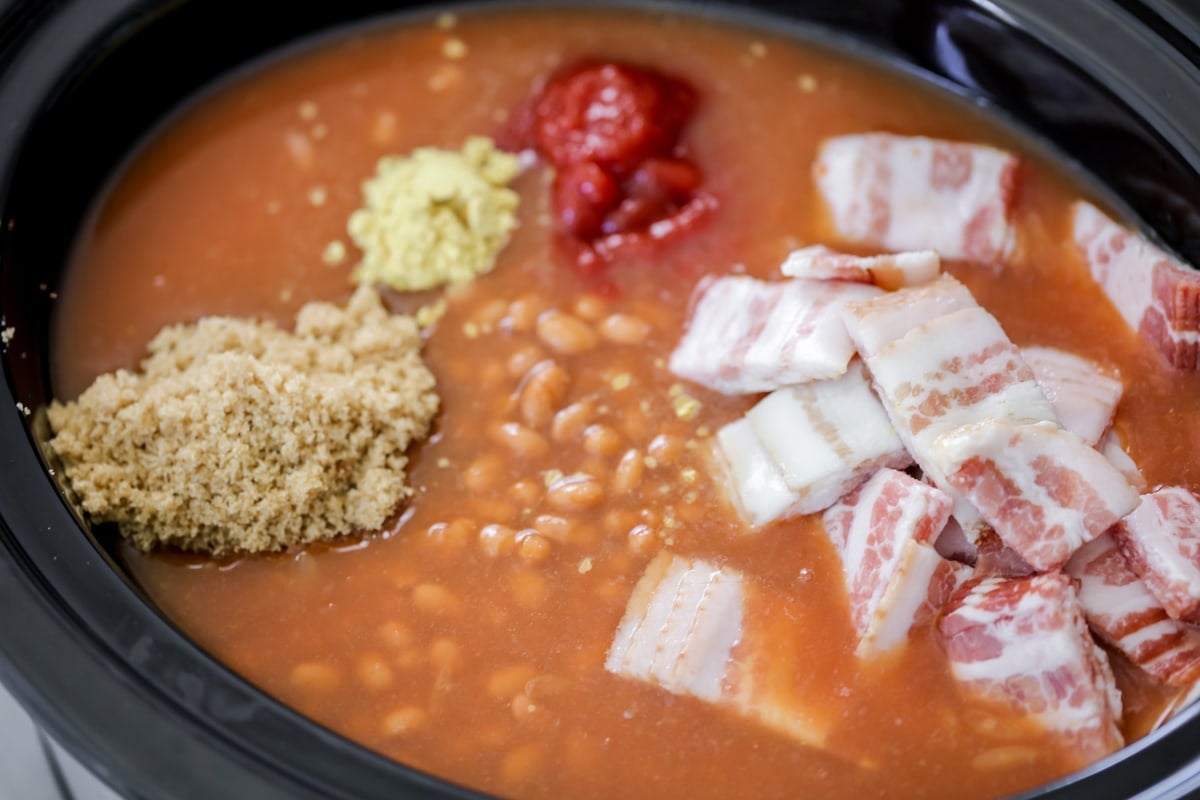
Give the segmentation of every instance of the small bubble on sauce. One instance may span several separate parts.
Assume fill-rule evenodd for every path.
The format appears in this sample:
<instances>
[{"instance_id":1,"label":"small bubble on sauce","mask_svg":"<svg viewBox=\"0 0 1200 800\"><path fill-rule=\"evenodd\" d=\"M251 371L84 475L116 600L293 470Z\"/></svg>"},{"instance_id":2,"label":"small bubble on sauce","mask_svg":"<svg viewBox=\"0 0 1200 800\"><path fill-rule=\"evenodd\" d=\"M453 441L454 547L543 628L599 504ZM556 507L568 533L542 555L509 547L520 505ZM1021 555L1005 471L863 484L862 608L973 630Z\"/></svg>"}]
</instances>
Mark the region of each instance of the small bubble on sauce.
<instances>
[{"instance_id":1,"label":"small bubble on sauce","mask_svg":"<svg viewBox=\"0 0 1200 800\"><path fill-rule=\"evenodd\" d=\"M445 41L442 47L442 52L445 57L451 59L456 60L464 58L468 52L468 48L466 44L462 39L456 38L450 38Z\"/></svg>"},{"instance_id":2,"label":"small bubble on sauce","mask_svg":"<svg viewBox=\"0 0 1200 800\"><path fill-rule=\"evenodd\" d=\"M324 205L327 199L327 190L322 186L317 185L309 189L307 195L309 203L315 207L320 207Z\"/></svg>"},{"instance_id":3,"label":"small bubble on sauce","mask_svg":"<svg viewBox=\"0 0 1200 800\"><path fill-rule=\"evenodd\" d=\"M153 277L152 283L153 287L157 289L161 289L165 287L167 283L167 280L165 276L160 274Z\"/></svg>"},{"instance_id":4,"label":"small bubble on sauce","mask_svg":"<svg viewBox=\"0 0 1200 800\"><path fill-rule=\"evenodd\" d=\"M327 244L322 253L321 259L327 265L333 267L341 264L345 260L347 252L345 244L339 240L334 240Z\"/></svg>"},{"instance_id":5,"label":"small bubble on sauce","mask_svg":"<svg viewBox=\"0 0 1200 800\"><path fill-rule=\"evenodd\" d=\"M804 73L798 77L798 85L801 90L807 93L815 92L818 87L818 81L812 74Z\"/></svg>"},{"instance_id":6,"label":"small bubble on sauce","mask_svg":"<svg viewBox=\"0 0 1200 800\"><path fill-rule=\"evenodd\" d=\"M323 123L317 123L310 128L309 135L315 140L323 140L328 134L328 127Z\"/></svg>"},{"instance_id":7,"label":"small bubble on sauce","mask_svg":"<svg viewBox=\"0 0 1200 800\"><path fill-rule=\"evenodd\" d=\"M308 100L300 103L297 109L297 113L302 120L311 121L315 119L319 112L319 108L315 102Z\"/></svg>"},{"instance_id":8,"label":"small bubble on sauce","mask_svg":"<svg viewBox=\"0 0 1200 800\"><path fill-rule=\"evenodd\" d=\"M801 582L811 582L814 578L814 573L808 568L802 568L799 572L798 577Z\"/></svg>"},{"instance_id":9,"label":"small bubble on sauce","mask_svg":"<svg viewBox=\"0 0 1200 800\"><path fill-rule=\"evenodd\" d=\"M758 41L754 41L749 46L750 55L756 58L764 58L767 54L767 48L765 44Z\"/></svg>"}]
</instances>

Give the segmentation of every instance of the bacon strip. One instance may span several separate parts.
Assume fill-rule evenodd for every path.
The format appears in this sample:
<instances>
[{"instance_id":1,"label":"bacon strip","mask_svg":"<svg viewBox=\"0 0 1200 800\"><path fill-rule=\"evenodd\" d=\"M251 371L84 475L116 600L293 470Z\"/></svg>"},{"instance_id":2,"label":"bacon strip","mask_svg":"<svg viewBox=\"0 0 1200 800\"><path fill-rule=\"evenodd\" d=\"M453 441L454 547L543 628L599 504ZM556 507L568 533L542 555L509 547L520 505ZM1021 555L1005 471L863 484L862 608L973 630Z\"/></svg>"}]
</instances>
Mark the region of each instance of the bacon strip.
<instances>
[{"instance_id":1,"label":"bacon strip","mask_svg":"<svg viewBox=\"0 0 1200 800\"><path fill-rule=\"evenodd\" d=\"M923 138L873 133L836 137L823 141L814 169L817 185L830 209L835 231L846 240L896 251L933 249L944 258L993 263L1004 261L1012 247L1015 232L1011 221L1018 165L1017 157L995 148Z\"/></svg>"},{"instance_id":2,"label":"bacon strip","mask_svg":"<svg viewBox=\"0 0 1200 800\"><path fill-rule=\"evenodd\" d=\"M677 695L690 696L728 709L808 745L823 746L829 723L812 715L810 708L796 698L795 686L789 685L800 665L780 670L763 656L773 650L771 641L759 641L757 636L767 632L754 627L768 597L757 594L738 571L663 551L649 565L634 590L615 635L605 663L605 670L620 676L653 684Z\"/></svg>"},{"instance_id":3,"label":"bacon strip","mask_svg":"<svg viewBox=\"0 0 1200 800\"><path fill-rule=\"evenodd\" d=\"M1106 656L1090 637L1073 582L1058 572L1017 579L991 578L972 580L963 587L939 621L938 629L954 675L965 693L982 701L1009 707L1061 738L1082 766L1121 748L1123 741L1117 726L1123 706Z\"/></svg>"},{"instance_id":4,"label":"bacon strip","mask_svg":"<svg viewBox=\"0 0 1200 800\"><path fill-rule=\"evenodd\" d=\"M1021 355L1032 370L1038 383L1053 406L1061 425L1066 429L1080 436L1091 445L1096 445L1111 423L1115 411L1123 392L1123 384L1097 363L1058 349L1046 347L1027 347L1021 349Z\"/></svg>"},{"instance_id":5,"label":"bacon strip","mask_svg":"<svg viewBox=\"0 0 1200 800\"><path fill-rule=\"evenodd\" d=\"M929 250L866 257L840 253L821 245L815 245L791 252L781 266L782 274L789 277L828 280L839 280L873 284L888 290L924 284L938 277L941 269L939 256L935 251Z\"/></svg>"},{"instance_id":6,"label":"bacon strip","mask_svg":"<svg viewBox=\"0 0 1200 800\"><path fill-rule=\"evenodd\" d=\"M1079 437L1049 422L1020 425L1000 419L990 419L943 434L934 444L936 458L950 484L971 501L1004 542L1038 570L1057 569L1081 546L1098 536L1138 505L1137 493L1107 459Z\"/></svg>"},{"instance_id":7,"label":"bacon strip","mask_svg":"<svg viewBox=\"0 0 1200 800\"><path fill-rule=\"evenodd\" d=\"M836 377L844 372L854 351L839 313L844 302L867 299L881 293L878 288L861 284L802 280L763 282L750 277L736 276L702 280L692 296L692 309L685 334L670 358L670 369L675 374L726 394L757 393L814 380Z\"/></svg>"},{"instance_id":8,"label":"bacon strip","mask_svg":"<svg viewBox=\"0 0 1200 800\"><path fill-rule=\"evenodd\" d=\"M746 416L759 441L779 470L785 483L798 497L792 508L793 513L812 513L826 508L883 466L906 468L912 460L867 381L861 361L852 362L846 374L836 380L815 382L776 391L759 402Z\"/></svg>"},{"instance_id":9,"label":"bacon strip","mask_svg":"<svg viewBox=\"0 0 1200 800\"><path fill-rule=\"evenodd\" d=\"M1080 201L1075 204L1073 227L1075 242L1082 252L1092 275L1129 325L1158 349L1173 367L1190 370L1200 367L1200 273L1167 254L1137 234L1115 222L1090 203Z\"/></svg>"},{"instance_id":10,"label":"bacon strip","mask_svg":"<svg viewBox=\"0 0 1200 800\"><path fill-rule=\"evenodd\" d=\"M846 303L842 313L848 331L859 353L866 357L874 355L883 347L900 338L916 327L958 310L977 306L975 299L964 285L950 275L945 275L925 285L879 296L869 300Z\"/></svg>"},{"instance_id":11,"label":"bacon strip","mask_svg":"<svg viewBox=\"0 0 1200 800\"><path fill-rule=\"evenodd\" d=\"M968 567L943 559L934 548L934 542L949 518L953 500L939 490L892 469L880 469L868 482L825 511L823 519L827 532L841 556L849 598L851 616L858 638L856 653L862 659L884 654L905 642L911 629L929 622L971 572Z\"/></svg>"},{"instance_id":12,"label":"bacon strip","mask_svg":"<svg viewBox=\"0 0 1200 800\"><path fill-rule=\"evenodd\" d=\"M743 418L722 427L715 436L713 451L716 473L724 477L719 483L728 487L730 502L744 519L752 525L761 527L776 519L797 514L802 498L787 485L779 468L758 438L749 421Z\"/></svg>"},{"instance_id":13,"label":"bacon strip","mask_svg":"<svg viewBox=\"0 0 1200 800\"><path fill-rule=\"evenodd\" d=\"M1142 491L1146 488L1147 482L1137 465L1125 450L1121 436L1116 429L1110 428L1102 437L1096 447L1136 490Z\"/></svg>"},{"instance_id":14,"label":"bacon strip","mask_svg":"<svg viewBox=\"0 0 1200 800\"><path fill-rule=\"evenodd\" d=\"M1079 599L1089 623L1098 637L1122 652L1158 681L1186 687L1200 678L1200 632L1168 616L1161 604L1132 570L1117 547L1112 535L1106 532L1080 549L1067 564L1065 571L1079 582Z\"/></svg>"},{"instance_id":15,"label":"bacon strip","mask_svg":"<svg viewBox=\"0 0 1200 800\"><path fill-rule=\"evenodd\" d=\"M1142 496L1136 510L1126 516L1114 530L1116 543L1128 561L1131 568L1144 582L1172 618L1200 624L1200 499L1182 487L1167 487Z\"/></svg>"}]
</instances>

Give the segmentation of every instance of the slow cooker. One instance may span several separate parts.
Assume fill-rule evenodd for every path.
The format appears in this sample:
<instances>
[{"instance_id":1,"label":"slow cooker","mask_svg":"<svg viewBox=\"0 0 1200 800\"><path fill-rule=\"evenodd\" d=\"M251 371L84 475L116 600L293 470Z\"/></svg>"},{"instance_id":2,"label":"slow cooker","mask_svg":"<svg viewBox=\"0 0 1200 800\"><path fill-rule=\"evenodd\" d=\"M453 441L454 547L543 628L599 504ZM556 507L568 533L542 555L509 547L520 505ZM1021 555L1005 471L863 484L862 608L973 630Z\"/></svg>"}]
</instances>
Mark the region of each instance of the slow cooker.
<instances>
[{"instance_id":1,"label":"slow cooker","mask_svg":"<svg viewBox=\"0 0 1200 800\"><path fill-rule=\"evenodd\" d=\"M260 15L227 0L27 0L0 4L0 328L14 326L21 334L3 353L0 429L0 679L48 735L119 793L132 798L324 798L477 797L475 793L383 758L290 711L209 657L158 612L91 531L51 470L42 410L52 396L47 362L52 295L91 200L138 140L183 100L222 74L334 27L407 12L420 4L364 0L300 4ZM1034 136L1141 222L1146 233L1194 264L1200 261L1200 6L1188 0L765 0L739 3L678 2L683 10L780 29L889 65L965 98ZM1193 706L1156 732L1085 770L1025 796L1048 798L1178 798L1200 795L1200 707Z\"/></svg>"}]
</instances>

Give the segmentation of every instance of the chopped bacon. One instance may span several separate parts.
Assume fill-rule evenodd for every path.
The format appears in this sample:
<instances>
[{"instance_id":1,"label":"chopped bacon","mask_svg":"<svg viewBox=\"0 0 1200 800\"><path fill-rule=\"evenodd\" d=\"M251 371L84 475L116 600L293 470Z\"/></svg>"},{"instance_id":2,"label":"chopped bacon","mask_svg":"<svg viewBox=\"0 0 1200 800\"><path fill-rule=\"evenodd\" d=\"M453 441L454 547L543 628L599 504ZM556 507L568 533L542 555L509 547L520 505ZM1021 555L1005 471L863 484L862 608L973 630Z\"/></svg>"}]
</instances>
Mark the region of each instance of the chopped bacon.
<instances>
[{"instance_id":1,"label":"chopped bacon","mask_svg":"<svg viewBox=\"0 0 1200 800\"><path fill-rule=\"evenodd\" d=\"M694 559L679 556L663 551L648 566L632 594L605 661L605 670L623 677L651 683L677 695L689 696L729 709L805 744L820 747L825 743L829 722L814 717L809 707L798 700L791 682L800 665L781 670L766 657L773 643L757 638L766 631L755 629L756 610L761 613L767 597L756 593L739 572Z\"/></svg>"},{"instance_id":2,"label":"chopped bacon","mask_svg":"<svg viewBox=\"0 0 1200 800\"><path fill-rule=\"evenodd\" d=\"M844 376L835 380L814 382L772 392L745 415L759 441L777 467L787 487L796 493L797 500L790 510L794 513L811 513L824 509L865 480L880 467L907 467L912 461L865 376L861 361L854 360Z\"/></svg>"},{"instance_id":3,"label":"chopped bacon","mask_svg":"<svg viewBox=\"0 0 1200 800\"><path fill-rule=\"evenodd\" d=\"M1173 367L1192 370L1200 368L1200 273L1167 254L1136 233L1115 222L1090 203L1079 201L1074 206L1074 240L1083 253L1092 275L1129 325L1158 349Z\"/></svg>"},{"instance_id":4,"label":"chopped bacon","mask_svg":"<svg viewBox=\"0 0 1200 800\"><path fill-rule=\"evenodd\" d=\"M1117 725L1123 708L1106 655L1091 638L1071 579L1057 572L1011 579L993 577L973 580L964 585L937 624L952 672L965 693L982 701L1008 707L1061 738L1082 766L1122 747L1122 737Z\"/></svg>"},{"instance_id":5,"label":"chopped bacon","mask_svg":"<svg viewBox=\"0 0 1200 800\"><path fill-rule=\"evenodd\" d=\"M762 526L776 519L795 514L802 497L788 487L778 466L761 443L748 420L743 418L722 427L716 434L712 452L715 463L715 471L723 476L721 483L728 488L730 502L745 520L755 526Z\"/></svg>"},{"instance_id":6,"label":"chopped bacon","mask_svg":"<svg viewBox=\"0 0 1200 800\"><path fill-rule=\"evenodd\" d=\"M887 345L923 324L958 310L977 306L975 299L964 285L950 275L944 275L928 284L882 295L872 299L847 303L842 313L848 331L857 349L864 357L871 356Z\"/></svg>"},{"instance_id":7,"label":"chopped bacon","mask_svg":"<svg viewBox=\"0 0 1200 800\"><path fill-rule=\"evenodd\" d=\"M1121 436L1116 429L1110 428L1100 440L1096 447L1136 490L1143 491L1147 486L1147 482L1137 465L1125 450Z\"/></svg>"},{"instance_id":8,"label":"chopped bacon","mask_svg":"<svg viewBox=\"0 0 1200 800\"><path fill-rule=\"evenodd\" d=\"M1200 624L1200 499L1183 487L1166 487L1142 496L1136 510L1126 516L1114 530L1114 538L1133 571L1140 577L1172 618Z\"/></svg>"},{"instance_id":9,"label":"chopped bacon","mask_svg":"<svg viewBox=\"0 0 1200 800\"><path fill-rule=\"evenodd\" d=\"M1040 570L1058 569L1083 544L1097 537L1138 505L1137 492L1109 462L1078 436L1050 423L1018 424L995 418L944 433L933 445L936 459L950 484L971 501L1003 541L1031 565Z\"/></svg>"},{"instance_id":10,"label":"chopped bacon","mask_svg":"<svg viewBox=\"0 0 1200 800\"><path fill-rule=\"evenodd\" d=\"M940 434L993 417L1020 423L1055 419L1053 409L1018 352L993 316L974 304L919 325L865 359L898 434L931 481L956 499L954 516L973 543L984 526L978 513L949 482L940 455L932 446ZM862 324L871 324L872 313L856 317L848 313L847 323L855 339L862 339ZM901 297L916 289L895 293ZM858 311L871 304L859 304Z\"/></svg>"},{"instance_id":11,"label":"chopped bacon","mask_svg":"<svg viewBox=\"0 0 1200 800\"><path fill-rule=\"evenodd\" d=\"M905 642L911 629L931 620L971 571L968 567L942 558L932 546L949 517L953 501L941 491L893 469L881 469L865 484L828 509L823 518L827 532L841 556L849 597L851 616L858 638L856 653L862 659L886 653Z\"/></svg>"},{"instance_id":12,"label":"chopped bacon","mask_svg":"<svg viewBox=\"0 0 1200 800\"><path fill-rule=\"evenodd\" d=\"M830 208L834 229L846 240L896 251L933 249L944 258L993 263L1005 261L1013 245L1014 231L1011 220L1019 161L1015 156L995 148L924 138L875 133L836 137L823 141L814 170L818 188Z\"/></svg>"},{"instance_id":13,"label":"chopped bacon","mask_svg":"<svg viewBox=\"0 0 1200 800\"><path fill-rule=\"evenodd\" d=\"M1046 347L1026 347L1021 349L1021 355L1032 370L1037 381L1052 404L1060 423L1065 429L1077 434L1090 444L1095 446L1112 421L1114 412L1123 392L1123 383L1097 363L1058 349Z\"/></svg>"},{"instance_id":14,"label":"chopped bacon","mask_svg":"<svg viewBox=\"0 0 1200 800\"><path fill-rule=\"evenodd\" d=\"M1089 623L1098 637L1121 652L1157 680L1180 686L1189 686L1200 677L1200 632L1181 622L1170 618L1162 605L1130 567L1110 534L1106 533L1080 548L1067 564L1065 571L1079 582L1079 599Z\"/></svg>"},{"instance_id":15,"label":"chopped bacon","mask_svg":"<svg viewBox=\"0 0 1200 800\"><path fill-rule=\"evenodd\" d=\"M941 268L938 253L930 250L864 257L840 253L821 245L815 245L791 252L781 266L781 273L787 277L850 281L874 284L886 290L891 290L928 283L939 275Z\"/></svg>"},{"instance_id":16,"label":"chopped bacon","mask_svg":"<svg viewBox=\"0 0 1200 800\"><path fill-rule=\"evenodd\" d=\"M841 319L841 307L848 301L862 300L878 295L880 290L874 286L826 281L794 280L766 283L749 277L739 276L703 280L693 295L691 312L686 332L670 358L670 370L678 375L728 395L761 392L809 381L836 377L844 372L854 350Z\"/></svg>"}]
</instances>

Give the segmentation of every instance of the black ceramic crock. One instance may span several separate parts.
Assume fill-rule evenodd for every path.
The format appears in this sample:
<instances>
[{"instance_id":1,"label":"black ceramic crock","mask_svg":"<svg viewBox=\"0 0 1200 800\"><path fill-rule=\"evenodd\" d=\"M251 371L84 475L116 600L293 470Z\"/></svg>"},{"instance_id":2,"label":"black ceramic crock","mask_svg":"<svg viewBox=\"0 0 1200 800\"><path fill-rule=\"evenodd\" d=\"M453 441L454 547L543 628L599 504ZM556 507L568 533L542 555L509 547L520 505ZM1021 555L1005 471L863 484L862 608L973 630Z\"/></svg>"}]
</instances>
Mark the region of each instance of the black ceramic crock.
<instances>
[{"instance_id":1,"label":"black ceramic crock","mask_svg":"<svg viewBox=\"0 0 1200 800\"><path fill-rule=\"evenodd\" d=\"M182 100L227 71L321 31L420 5L374 0L279 4L269 13L227 0L19 2L0 3L0 322L18 332L4 354L0 397L0 678L46 732L114 788L130 798L333 798L474 797L478 795L384 759L303 718L269 698L209 658L159 613L94 538L49 471L41 409L51 396L47 358L52 293L89 203L134 144ZM997 113L1043 141L1122 204L1159 241L1195 264L1200 256L1200 3L1184 0L781 0L773 3L677 3L691 13L723 15L834 45L916 75ZM1027 796L1086 800L1200 796L1200 705L1112 757Z\"/></svg>"}]
</instances>

